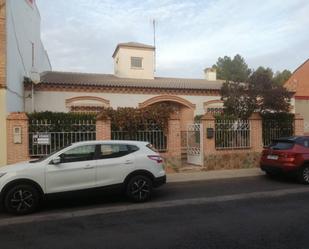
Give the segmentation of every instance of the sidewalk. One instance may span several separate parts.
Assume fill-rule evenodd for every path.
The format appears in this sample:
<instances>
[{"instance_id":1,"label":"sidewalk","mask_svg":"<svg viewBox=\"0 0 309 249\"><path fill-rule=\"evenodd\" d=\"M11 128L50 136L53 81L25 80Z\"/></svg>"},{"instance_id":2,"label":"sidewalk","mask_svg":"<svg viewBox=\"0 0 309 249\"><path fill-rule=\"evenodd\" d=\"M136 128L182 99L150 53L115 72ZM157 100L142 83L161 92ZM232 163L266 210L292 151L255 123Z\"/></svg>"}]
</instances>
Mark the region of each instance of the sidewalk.
<instances>
[{"instance_id":1,"label":"sidewalk","mask_svg":"<svg viewBox=\"0 0 309 249\"><path fill-rule=\"evenodd\" d=\"M264 173L258 168L252 168L248 169L238 169L224 170L204 171L200 172L182 173L175 173L167 174L167 182L183 182L198 181L209 180L220 179L233 178L246 177L263 175Z\"/></svg>"}]
</instances>

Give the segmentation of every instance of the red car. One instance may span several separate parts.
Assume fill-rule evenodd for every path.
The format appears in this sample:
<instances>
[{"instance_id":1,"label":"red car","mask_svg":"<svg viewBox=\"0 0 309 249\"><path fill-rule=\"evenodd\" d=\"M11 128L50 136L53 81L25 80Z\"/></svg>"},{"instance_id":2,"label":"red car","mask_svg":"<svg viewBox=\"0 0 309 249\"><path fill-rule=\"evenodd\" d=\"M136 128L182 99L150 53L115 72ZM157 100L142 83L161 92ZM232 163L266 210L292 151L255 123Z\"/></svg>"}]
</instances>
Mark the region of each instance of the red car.
<instances>
[{"instance_id":1,"label":"red car","mask_svg":"<svg viewBox=\"0 0 309 249\"><path fill-rule=\"evenodd\" d=\"M299 181L306 184L309 184L309 136L296 136L292 137L280 138L273 141L272 144L264 149L261 157L260 164L261 169L269 175L272 176L278 175L283 173L292 174L296 175Z\"/></svg>"}]
</instances>

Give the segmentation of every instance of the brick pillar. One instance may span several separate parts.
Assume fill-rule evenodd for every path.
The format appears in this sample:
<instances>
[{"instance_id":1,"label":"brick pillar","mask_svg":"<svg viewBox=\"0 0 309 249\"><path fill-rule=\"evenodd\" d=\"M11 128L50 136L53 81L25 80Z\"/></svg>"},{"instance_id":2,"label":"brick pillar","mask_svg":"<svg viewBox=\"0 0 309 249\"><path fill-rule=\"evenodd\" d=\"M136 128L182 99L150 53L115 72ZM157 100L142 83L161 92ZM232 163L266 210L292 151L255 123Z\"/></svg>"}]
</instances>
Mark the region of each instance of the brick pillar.
<instances>
[{"instance_id":1,"label":"brick pillar","mask_svg":"<svg viewBox=\"0 0 309 249\"><path fill-rule=\"evenodd\" d=\"M96 121L96 140L111 140L111 119L109 118L98 118Z\"/></svg>"},{"instance_id":2,"label":"brick pillar","mask_svg":"<svg viewBox=\"0 0 309 249\"><path fill-rule=\"evenodd\" d=\"M28 121L28 116L24 113L11 113L7 118L7 164L11 164L23 161L29 160L29 144Z\"/></svg>"},{"instance_id":3,"label":"brick pillar","mask_svg":"<svg viewBox=\"0 0 309 249\"><path fill-rule=\"evenodd\" d=\"M262 119L259 113L253 113L249 119L250 121L250 126L251 130L250 134L251 138L251 147L252 151L257 152L261 152L263 149L262 124Z\"/></svg>"},{"instance_id":4,"label":"brick pillar","mask_svg":"<svg viewBox=\"0 0 309 249\"><path fill-rule=\"evenodd\" d=\"M168 154L170 157L181 158L181 127L179 115L172 115L169 120L168 123L168 133L167 144Z\"/></svg>"},{"instance_id":5,"label":"brick pillar","mask_svg":"<svg viewBox=\"0 0 309 249\"><path fill-rule=\"evenodd\" d=\"M304 134L304 118L299 114L295 114L294 121L294 135L299 136L303 136Z\"/></svg>"},{"instance_id":6,"label":"brick pillar","mask_svg":"<svg viewBox=\"0 0 309 249\"><path fill-rule=\"evenodd\" d=\"M208 128L212 128L214 132L214 136L215 135L215 118L212 114L208 113L204 115L201 120L203 129L203 145L204 155L205 157L209 155L215 154L217 152L215 146L215 136L211 137L213 138L207 138L207 130Z\"/></svg>"}]
</instances>

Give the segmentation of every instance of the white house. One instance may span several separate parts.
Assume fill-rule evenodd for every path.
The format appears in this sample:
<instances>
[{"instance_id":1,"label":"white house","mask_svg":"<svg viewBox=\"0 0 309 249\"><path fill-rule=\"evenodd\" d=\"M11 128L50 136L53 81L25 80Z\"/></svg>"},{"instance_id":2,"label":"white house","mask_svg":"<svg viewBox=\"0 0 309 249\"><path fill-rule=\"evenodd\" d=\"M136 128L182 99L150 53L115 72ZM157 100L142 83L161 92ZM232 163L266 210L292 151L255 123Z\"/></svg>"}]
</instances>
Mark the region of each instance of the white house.
<instances>
[{"instance_id":1,"label":"white house","mask_svg":"<svg viewBox=\"0 0 309 249\"><path fill-rule=\"evenodd\" d=\"M34 109L36 111L79 112L96 112L105 107L143 107L161 102L167 102L178 106L183 130L185 130L186 124L192 122L195 115L201 115L207 112L220 112L222 109L222 103L220 99L220 89L223 82L216 79L216 74L214 70L208 69L205 70L205 79L194 79L176 78L156 77L154 74L154 47L149 45L132 42L118 44L113 54L115 72L112 74L95 74L62 72L46 71L41 74L41 83L34 85L34 99L26 99L26 111L30 112ZM31 94L33 85L29 83L25 84L26 95Z\"/></svg>"}]
</instances>

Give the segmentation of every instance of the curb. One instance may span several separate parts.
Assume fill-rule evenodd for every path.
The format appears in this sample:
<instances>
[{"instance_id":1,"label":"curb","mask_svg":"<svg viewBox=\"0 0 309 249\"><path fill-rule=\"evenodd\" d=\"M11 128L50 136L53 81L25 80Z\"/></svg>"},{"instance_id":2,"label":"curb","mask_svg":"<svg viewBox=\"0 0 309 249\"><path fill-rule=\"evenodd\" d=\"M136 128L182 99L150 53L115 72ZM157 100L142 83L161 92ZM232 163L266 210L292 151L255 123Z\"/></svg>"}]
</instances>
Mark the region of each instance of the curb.
<instances>
[{"instance_id":1,"label":"curb","mask_svg":"<svg viewBox=\"0 0 309 249\"><path fill-rule=\"evenodd\" d=\"M195 172L181 173L177 173L167 174L167 183L186 182L199 181L212 180L225 179L234 178L249 177L260 176L265 174L258 168L251 168L249 169L241 169L221 170L207 171Z\"/></svg>"}]
</instances>

